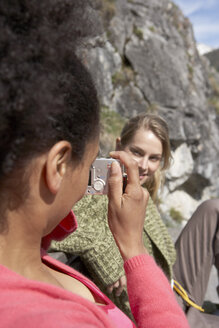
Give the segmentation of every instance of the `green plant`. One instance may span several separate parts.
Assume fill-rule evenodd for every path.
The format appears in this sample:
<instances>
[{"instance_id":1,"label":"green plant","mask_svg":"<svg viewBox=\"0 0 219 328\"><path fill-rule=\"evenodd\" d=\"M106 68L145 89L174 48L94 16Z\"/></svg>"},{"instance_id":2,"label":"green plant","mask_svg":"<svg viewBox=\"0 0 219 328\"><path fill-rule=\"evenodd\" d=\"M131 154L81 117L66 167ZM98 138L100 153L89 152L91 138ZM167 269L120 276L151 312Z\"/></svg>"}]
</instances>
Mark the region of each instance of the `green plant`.
<instances>
[{"instance_id":1,"label":"green plant","mask_svg":"<svg viewBox=\"0 0 219 328\"><path fill-rule=\"evenodd\" d=\"M121 115L114 111L109 109L107 106L103 106L101 109L101 122L102 126L104 129L108 134L112 134L117 137L119 135L126 120L126 119L121 117Z\"/></svg>"},{"instance_id":2,"label":"green plant","mask_svg":"<svg viewBox=\"0 0 219 328\"><path fill-rule=\"evenodd\" d=\"M212 93L211 97L208 98L208 103L215 108L217 114L219 115L219 83L214 74L212 72L209 76L209 83L211 87L212 91Z\"/></svg>"},{"instance_id":3,"label":"green plant","mask_svg":"<svg viewBox=\"0 0 219 328\"><path fill-rule=\"evenodd\" d=\"M212 88L215 95L218 96L219 96L219 84L214 75L212 73L209 77L209 82Z\"/></svg>"},{"instance_id":4,"label":"green plant","mask_svg":"<svg viewBox=\"0 0 219 328\"><path fill-rule=\"evenodd\" d=\"M149 29L151 32L155 32L155 27L154 26L150 26Z\"/></svg>"},{"instance_id":5,"label":"green plant","mask_svg":"<svg viewBox=\"0 0 219 328\"><path fill-rule=\"evenodd\" d=\"M140 40L143 40L143 34L142 30L137 27L134 25L133 32Z\"/></svg>"},{"instance_id":6,"label":"green plant","mask_svg":"<svg viewBox=\"0 0 219 328\"><path fill-rule=\"evenodd\" d=\"M192 80L194 72L194 71L193 67L189 64L187 66L189 75L189 79Z\"/></svg>"},{"instance_id":7,"label":"green plant","mask_svg":"<svg viewBox=\"0 0 219 328\"><path fill-rule=\"evenodd\" d=\"M158 109L158 107L156 103L150 103L152 104L148 105L147 110L148 111L152 113L157 113Z\"/></svg>"},{"instance_id":8,"label":"green plant","mask_svg":"<svg viewBox=\"0 0 219 328\"><path fill-rule=\"evenodd\" d=\"M107 27L111 19L115 16L116 12L116 6L115 4L116 0L99 0L100 12L102 16L105 28L106 27Z\"/></svg>"},{"instance_id":9,"label":"green plant","mask_svg":"<svg viewBox=\"0 0 219 328\"><path fill-rule=\"evenodd\" d=\"M110 30L106 30L106 35L108 40L110 40L112 36L112 32Z\"/></svg>"},{"instance_id":10,"label":"green plant","mask_svg":"<svg viewBox=\"0 0 219 328\"><path fill-rule=\"evenodd\" d=\"M219 97L212 97L208 99L209 104L215 108L217 114L219 115Z\"/></svg>"},{"instance_id":11,"label":"green plant","mask_svg":"<svg viewBox=\"0 0 219 328\"><path fill-rule=\"evenodd\" d=\"M113 85L117 86L118 85L126 85L128 83L126 78L124 72L120 71L115 72L112 76L112 81Z\"/></svg>"},{"instance_id":12,"label":"green plant","mask_svg":"<svg viewBox=\"0 0 219 328\"><path fill-rule=\"evenodd\" d=\"M175 225L171 222L167 220L164 220L164 223L167 228L173 228L174 226Z\"/></svg>"},{"instance_id":13,"label":"green plant","mask_svg":"<svg viewBox=\"0 0 219 328\"><path fill-rule=\"evenodd\" d=\"M101 108L101 125L100 142L101 152L103 152L105 157L106 154L107 156L109 151L115 148L115 143L116 137L118 137L126 121L126 119L122 117L121 116L121 115L114 111L109 109L106 105Z\"/></svg>"},{"instance_id":14,"label":"green plant","mask_svg":"<svg viewBox=\"0 0 219 328\"><path fill-rule=\"evenodd\" d=\"M171 209L170 207L169 213L173 220L177 222L177 223L181 223L184 219L181 213L179 212L181 211L179 211L172 207Z\"/></svg>"}]
</instances>

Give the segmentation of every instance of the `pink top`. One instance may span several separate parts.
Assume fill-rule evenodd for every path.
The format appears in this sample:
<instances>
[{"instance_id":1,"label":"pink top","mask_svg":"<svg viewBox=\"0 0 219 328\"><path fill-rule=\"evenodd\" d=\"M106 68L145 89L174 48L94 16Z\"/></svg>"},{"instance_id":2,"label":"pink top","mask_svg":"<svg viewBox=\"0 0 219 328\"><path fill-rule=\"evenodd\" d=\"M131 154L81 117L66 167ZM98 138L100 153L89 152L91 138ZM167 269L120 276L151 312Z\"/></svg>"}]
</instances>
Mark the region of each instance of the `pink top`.
<instances>
[{"instance_id":1,"label":"pink top","mask_svg":"<svg viewBox=\"0 0 219 328\"><path fill-rule=\"evenodd\" d=\"M132 327L133 323L115 307L107 297L103 295L95 285L89 280L71 268L47 256L43 256L43 262L59 271L69 274L83 282L94 294L99 296L106 305L99 306L80 296L64 289L42 282L30 280L0 265L0 315L1 327L8 328L22 328L26 327L37 328L93 328ZM124 266L127 278L127 284L131 308L138 327L145 328L189 328L185 315L177 303L168 281L162 272L149 255L144 254L132 258L126 262Z\"/></svg>"},{"instance_id":2,"label":"pink top","mask_svg":"<svg viewBox=\"0 0 219 328\"><path fill-rule=\"evenodd\" d=\"M136 327L132 321L118 308L114 304L93 282L75 270L54 259L47 255L42 256L42 261L48 266L56 270L66 274L73 277L83 283L90 290L94 297L101 305L96 304L101 310L105 312L108 316L114 323L114 327L123 328L132 328Z\"/></svg>"},{"instance_id":3,"label":"pink top","mask_svg":"<svg viewBox=\"0 0 219 328\"><path fill-rule=\"evenodd\" d=\"M72 210L50 234L44 237L42 241L42 261L48 266L56 270L73 277L87 286L92 293L96 301L104 305L96 304L76 294L56 286L38 281L30 280L0 265L0 326L6 328L22 328L26 327L37 328L131 328L135 327L132 321L111 302L97 287L94 283L75 270L48 256L45 251L48 247L52 239L61 240L74 230L77 226L76 218ZM156 264L151 256L143 254L132 258L124 263L124 267L126 274L129 299L133 315L134 315L138 328L189 328L185 315L177 303L168 281L163 273Z\"/></svg>"}]
</instances>

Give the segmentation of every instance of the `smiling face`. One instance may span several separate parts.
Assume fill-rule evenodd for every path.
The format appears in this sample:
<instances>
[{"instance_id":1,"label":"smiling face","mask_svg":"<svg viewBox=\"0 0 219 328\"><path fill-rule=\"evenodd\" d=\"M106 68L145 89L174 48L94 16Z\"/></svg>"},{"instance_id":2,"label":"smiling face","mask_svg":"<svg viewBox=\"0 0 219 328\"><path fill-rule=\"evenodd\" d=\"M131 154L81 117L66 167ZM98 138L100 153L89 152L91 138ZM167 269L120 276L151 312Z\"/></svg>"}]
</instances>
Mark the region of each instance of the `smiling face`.
<instances>
[{"instance_id":1,"label":"smiling face","mask_svg":"<svg viewBox=\"0 0 219 328\"><path fill-rule=\"evenodd\" d=\"M160 165L162 158L163 149L162 144L160 140L153 132L149 130L145 130L144 128L140 128L135 134L130 143L123 148L123 150L130 154L134 160L138 162L140 182L142 186L149 177L150 177L156 172ZM118 138L117 143L118 147L119 140Z\"/></svg>"}]
</instances>

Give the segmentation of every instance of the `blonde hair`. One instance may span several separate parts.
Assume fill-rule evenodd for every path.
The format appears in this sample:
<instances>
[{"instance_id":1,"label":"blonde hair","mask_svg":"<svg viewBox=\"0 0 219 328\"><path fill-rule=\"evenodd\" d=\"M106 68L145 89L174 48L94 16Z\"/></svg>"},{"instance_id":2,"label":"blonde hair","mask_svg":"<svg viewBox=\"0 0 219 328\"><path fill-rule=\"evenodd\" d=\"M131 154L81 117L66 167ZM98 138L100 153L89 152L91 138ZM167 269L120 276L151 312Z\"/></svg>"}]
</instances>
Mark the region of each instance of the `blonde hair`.
<instances>
[{"instance_id":1,"label":"blonde hair","mask_svg":"<svg viewBox=\"0 0 219 328\"><path fill-rule=\"evenodd\" d=\"M156 171L154 175L146 181L145 186L148 190L153 200L156 201L157 197L158 188L163 185L164 181L164 172L170 165L171 155L171 151L169 137L169 130L167 124L164 119L159 116L154 114L142 113L130 119L124 126L120 135L121 149L125 148L126 146L130 144L136 132L141 128L151 131L161 142L163 151L162 152L162 158L160 168Z\"/></svg>"}]
</instances>

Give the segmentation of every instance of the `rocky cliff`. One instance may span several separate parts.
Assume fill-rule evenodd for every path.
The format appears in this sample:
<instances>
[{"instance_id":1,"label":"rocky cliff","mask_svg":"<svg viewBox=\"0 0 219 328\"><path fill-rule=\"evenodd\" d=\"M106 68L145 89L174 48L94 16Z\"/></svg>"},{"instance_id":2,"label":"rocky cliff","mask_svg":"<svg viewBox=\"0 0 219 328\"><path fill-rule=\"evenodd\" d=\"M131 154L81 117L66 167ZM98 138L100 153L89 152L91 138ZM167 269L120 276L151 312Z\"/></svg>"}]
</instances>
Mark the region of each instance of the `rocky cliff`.
<instances>
[{"instance_id":1,"label":"rocky cliff","mask_svg":"<svg viewBox=\"0 0 219 328\"><path fill-rule=\"evenodd\" d=\"M205 54L205 58L206 56L209 60L212 66L219 72L219 49L214 49L214 50L209 52Z\"/></svg>"},{"instance_id":2,"label":"rocky cliff","mask_svg":"<svg viewBox=\"0 0 219 328\"><path fill-rule=\"evenodd\" d=\"M101 149L103 155L114 147L114 141L124 122L128 118L144 111L152 111L164 117L168 123L174 160L173 164L167 175L166 186L160 197L160 208L167 217L172 217L179 221L188 219L201 200L219 196L219 83L218 73L211 67L207 59L200 56L197 50L191 23L173 2L166 0L98 0L94 7L98 17L95 22L103 32L94 38L87 40L81 50L80 55L90 70L95 80L101 102L103 129L101 136Z\"/></svg>"}]
</instances>

